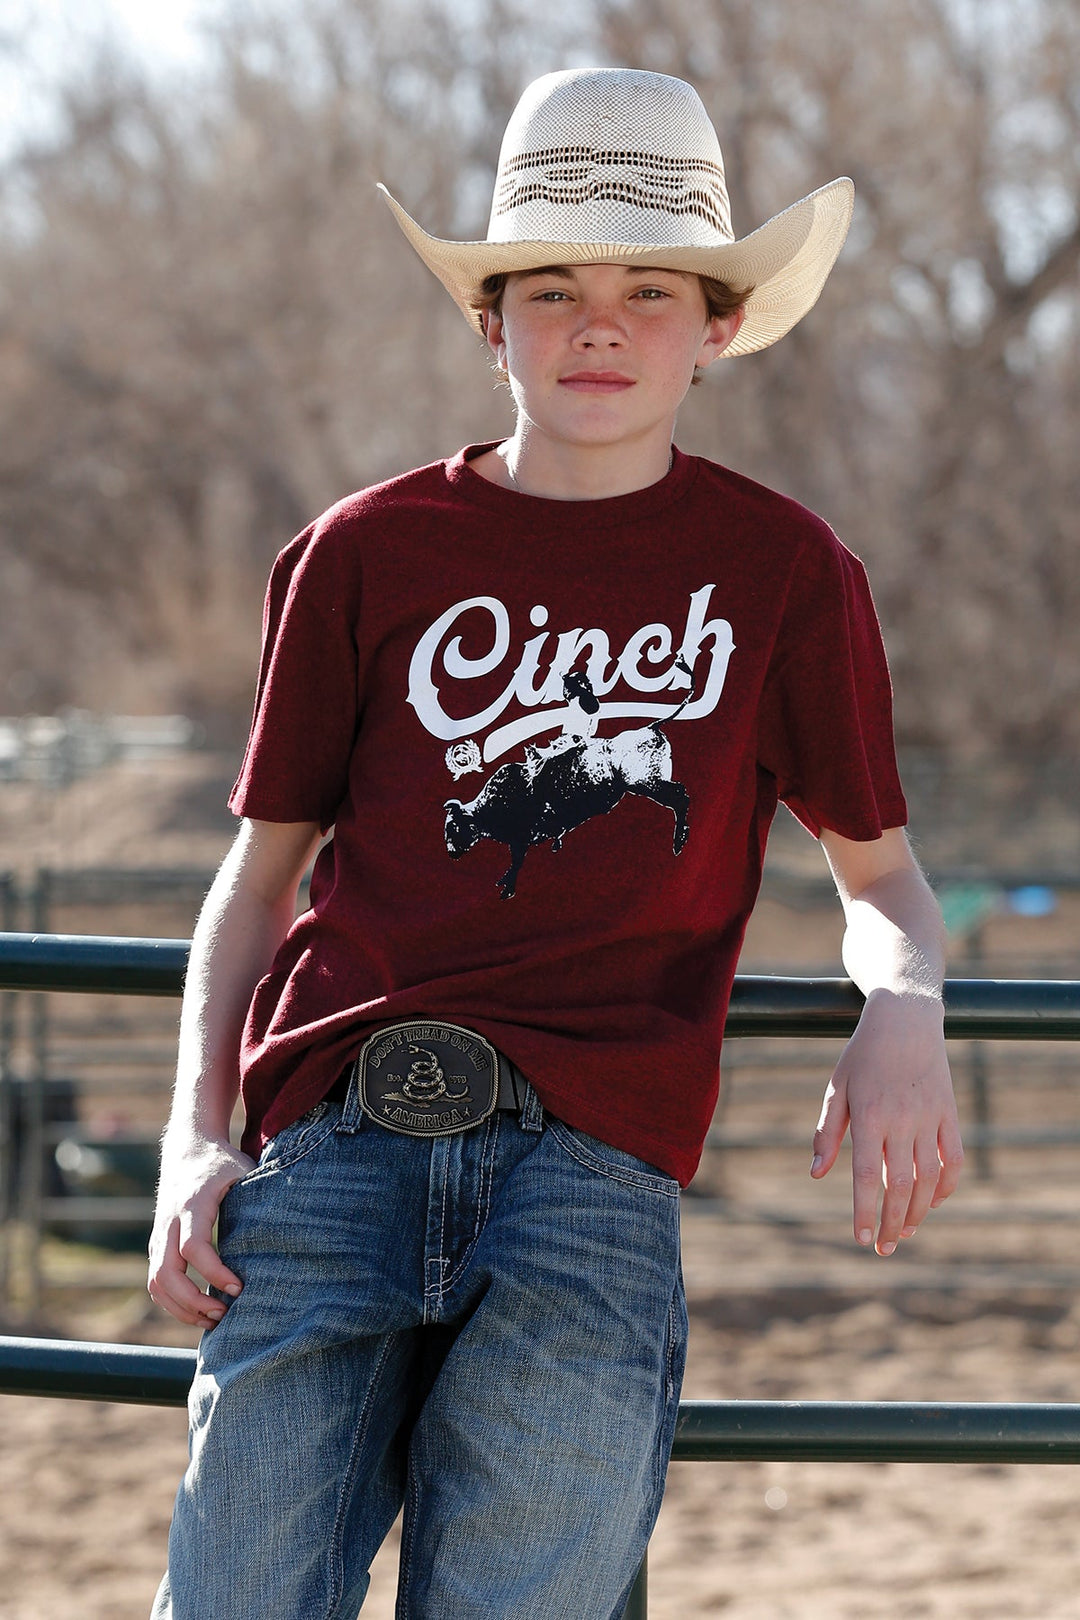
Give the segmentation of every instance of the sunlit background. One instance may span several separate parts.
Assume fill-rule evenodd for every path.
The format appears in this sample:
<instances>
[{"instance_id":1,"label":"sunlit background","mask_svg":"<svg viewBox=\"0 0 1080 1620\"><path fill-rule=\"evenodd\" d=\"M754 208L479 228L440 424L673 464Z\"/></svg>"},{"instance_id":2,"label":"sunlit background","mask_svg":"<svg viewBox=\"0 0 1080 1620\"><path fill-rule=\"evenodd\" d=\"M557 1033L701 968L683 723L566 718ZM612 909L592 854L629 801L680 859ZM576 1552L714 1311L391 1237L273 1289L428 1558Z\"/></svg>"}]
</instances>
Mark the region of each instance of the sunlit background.
<instances>
[{"instance_id":1,"label":"sunlit background","mask_svg":"<svg viewBox=\"0 0 1080 1620\"><path fill-rule=\"evenodd\" d=\"M1080 735L1080 563L1077 559L1077 9L1054 0L714 0L626 0L536 7L519 0L330 0L146 5L134 0L21 0L0 33L9 117L2 140L0 268L0 713L178 712L234 744L247 710L262 588L271 557L312 516L348 490L506 429L510 416L477 341L399 237L374 189L381 178L432 231L482 236L499 133L524 82L553 66L612 61L682 74L697 83L721 133L739 233L835 174L852 174L860 198L850 240L816 311L775 350L720 366L684 408L681 441L788 491L822 512L870 568L894 666L899 736L921 782L962 767L991 774L1004 811L1080 851L1067 814Z\"/></svg>"},{"instance_id":2,"label":"sunlit background","mask_svg":"<svg viewBox=\"0 0 1080 1620\"><path fill-rule=\"evenodd\" d=\"M233 827L224 805L249 718L266 573L281 546L348 491L509 430L512 413L480 343L404 242L374 188L379 179L437 235L483 236L501 129L524 84L554 67L623 63L694 81L719 129L738 235L837 174L853 176L858 200L850 239L815 311L774 350L716 366L683 407L679 442L806 501L866 560L887 637L914 838L944 901L953 974L1080 978L1080 324L1080 9L1069 0L7 0L0 11L0 926L48 932L185 935ZM728 1042L720 1108L683 1226L693 1328L688 1395L1072 1401L1080 1343L1076 1047L967 1044L952 1048L972 1163L966 1188L884 1269L849 1243L846 1170L812 1187L805 1170L831 1043ZM1075 1490L1065 1469L951 1470L750 1464L676 1468L653 1552L655 1620L723 1612L734 1620L1054 1618L1075 1614ZM28 995L0 997L0 1328L144 1342L176 1331L144 1298L141 1251L176 1042L173 1002ZM184 1443L179 1415L10 1398L0 1459L0 1613L9 1620L83 1620L137 1620L156 1586ZM814 842L780 816L742 970L837 973L840 915ZM365 1620L392 1614L393 1561L381 1561Z\"/></svg>"}]
</instances>

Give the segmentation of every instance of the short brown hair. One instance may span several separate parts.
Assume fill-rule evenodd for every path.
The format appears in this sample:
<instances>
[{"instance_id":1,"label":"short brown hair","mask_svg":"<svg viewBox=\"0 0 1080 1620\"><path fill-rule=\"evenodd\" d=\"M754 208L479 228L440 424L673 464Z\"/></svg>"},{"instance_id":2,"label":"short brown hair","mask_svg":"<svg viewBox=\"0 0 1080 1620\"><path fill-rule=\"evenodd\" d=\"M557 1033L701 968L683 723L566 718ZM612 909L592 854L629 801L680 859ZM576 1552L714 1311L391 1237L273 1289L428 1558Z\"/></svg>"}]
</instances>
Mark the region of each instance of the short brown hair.
<instances>
[{"instance_id":1,"label":"short brown hair","mask_svg":"<svg viewBox=\"0 0 1080 1620\"><path fill-rule=\"evenodd\" d=\"M705 301L708 319L725 318L740 310L753 292L753 287L738 289L719 279L699 274L698 279ZM500 313L502 300L509 278L509 273L496 273L485 277L476 295L469 305L479 317L488 311ZM693 383L698 385L702 374L700 368L695 368Z\"/></svg>"}]
</instances>

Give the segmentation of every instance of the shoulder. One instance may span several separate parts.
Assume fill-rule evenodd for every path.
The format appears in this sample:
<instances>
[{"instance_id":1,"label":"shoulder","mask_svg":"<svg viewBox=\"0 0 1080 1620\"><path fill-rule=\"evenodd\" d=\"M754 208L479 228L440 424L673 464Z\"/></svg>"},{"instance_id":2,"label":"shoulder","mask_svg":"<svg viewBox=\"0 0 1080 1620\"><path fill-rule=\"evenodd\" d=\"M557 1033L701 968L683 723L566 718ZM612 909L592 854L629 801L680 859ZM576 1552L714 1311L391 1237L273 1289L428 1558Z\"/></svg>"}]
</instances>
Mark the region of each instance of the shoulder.
<instances>
[{"instance_id":1,"label":"shoulder","mask_svg":"<svg viewBox=\"0 0 1080 1620\"><path fill-rule=\"evenodd\" d=\"M360 538L366 530L408 514L412 508L429 505L446 489L446 463L441 461L400 474L346 495L323 512L286 550L315 546L325 549L345 545Z\"/></svg>"},{"instance_id":2,"label":"shoulder","mask_svg":"<svg viewBox=\"0 0 1080 1620\"><path fill-rule=\"evenodd\" d=\"M845 590L852 581L866 580L862 562L839 538L825 519L792 497L708 459L698 457L697 494L713 507L724 530L733 534L744 555L779 588L801 592Z\"/></svg>"},{"instance_id":3,"label":"shoulder","mask_svg":"<svg viewBox=\"0 0 1080 1620\"><path fill-rule=\"evenodd\" d=\"M333 506L318 520L318 525L332 532L405 513L414 506L425 505L446 496L448 462L441 460L399 474L348 495Z\"/></svg>"},{"instance_id":4,"label":"shoulder","mask_svg":"<svg viewBox=\"0 0 1080 1620\"><path fill-rule=\"evenodd\" d=\"M362 575L364 554L371 546L385 544L394 528L437 501L446 489L446 463L440 461L396 476L346 495L329 507L281 550L274 565L274 577L296 583L322 581L342 587Z\"/></svg>"}]
</instances>

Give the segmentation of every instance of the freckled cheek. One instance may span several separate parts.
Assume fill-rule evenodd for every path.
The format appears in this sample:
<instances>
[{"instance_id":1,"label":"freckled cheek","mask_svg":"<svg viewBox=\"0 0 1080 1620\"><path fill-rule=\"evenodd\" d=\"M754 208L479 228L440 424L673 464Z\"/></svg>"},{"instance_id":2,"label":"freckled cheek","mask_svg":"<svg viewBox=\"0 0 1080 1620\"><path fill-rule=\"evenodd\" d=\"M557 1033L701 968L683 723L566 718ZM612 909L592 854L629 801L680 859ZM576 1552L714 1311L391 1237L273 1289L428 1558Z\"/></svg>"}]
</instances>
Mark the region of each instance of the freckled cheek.
<instances>
[{"instance_id":1,"label":"freckled cheek","mask_svg":"<svg viewBox=\"0 0 1080 1620\"><path fill-rule=\"evenodd\" d=\"M688 376L692 375L700 344L692 342L681 334L669 334L654 346L650 345L647 357L653 375L662 383L676 385L680 383L684 374Z\"/></svg>"},{"instance_id":2,"label":"freckled cheek","mask_svg":"<svg viewBox=\"0 0 1080 1620\"><path fill-rule=\"evenodd\" d=\"M520 337L507 346L507 357L509 364L509 369L534 378L546 369L550 369L555 365L554 355L550 345Z\"/></svg>"},{"instance_id":3,"label":"freckled cheek","mask_svg":"<svg viewBox=\"0 0 1080 1620\"><path fill-rule=\"evenodd\" d=\"M658 389L663 392L678 392L693 375L693 360L682 363L672 361L670 354L657 364L653 374Z\"/></svg>"}]
</instances>

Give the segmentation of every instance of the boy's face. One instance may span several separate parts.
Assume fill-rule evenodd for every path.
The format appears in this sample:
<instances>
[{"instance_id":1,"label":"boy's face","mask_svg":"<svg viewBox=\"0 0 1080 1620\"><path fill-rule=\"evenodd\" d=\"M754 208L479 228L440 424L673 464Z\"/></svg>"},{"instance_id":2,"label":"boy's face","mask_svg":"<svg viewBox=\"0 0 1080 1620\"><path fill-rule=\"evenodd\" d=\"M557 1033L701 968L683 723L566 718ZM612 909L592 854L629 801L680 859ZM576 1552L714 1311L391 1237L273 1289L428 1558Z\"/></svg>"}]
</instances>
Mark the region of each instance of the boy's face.
<instances>
[{"instance_id":1,"label":"boy's face","mask_svg":"<svg viewBox=\"0 0 1080 1620\"><path fill-rule=\"evenodd\" d=\"M742 319L741 312L725 318L709 317L699 279L692 274L617 264L587 264L516 273L509 278L499 313L489 312L486 323L488 341L510 381L518 412L533 428L564 445L594 446L670 441L676 413L690 385L696 366L708 366L734 338Z\"/></svg>"}]
</instances>

